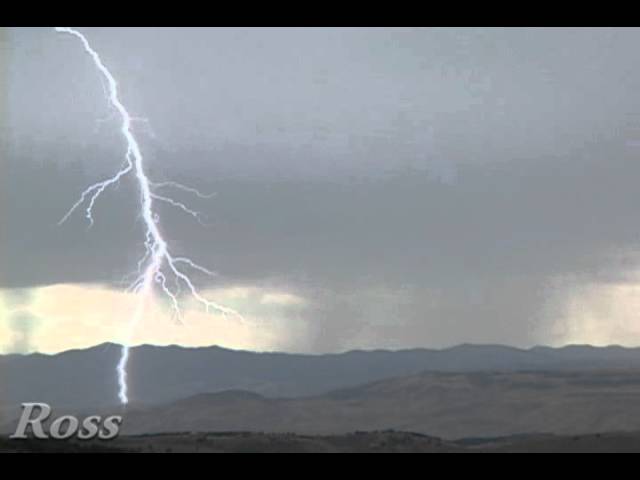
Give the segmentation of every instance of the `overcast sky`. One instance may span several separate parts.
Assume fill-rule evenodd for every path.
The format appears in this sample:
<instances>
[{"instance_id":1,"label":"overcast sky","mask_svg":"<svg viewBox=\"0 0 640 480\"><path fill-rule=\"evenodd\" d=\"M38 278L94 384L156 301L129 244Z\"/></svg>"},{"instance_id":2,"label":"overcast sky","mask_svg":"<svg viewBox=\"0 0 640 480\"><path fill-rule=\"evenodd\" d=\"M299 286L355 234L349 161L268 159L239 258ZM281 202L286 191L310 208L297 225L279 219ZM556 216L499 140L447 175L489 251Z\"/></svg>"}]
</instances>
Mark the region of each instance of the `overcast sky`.
<instances>
[{"instance_id":1,"label":"overcast sky","mask_svg":"<svg viewBox=\"0 0 640 480\"><path fill-rule=\"evenodd\" d=\"M362 348L442 347L465 342L520 345L579 343L640 345L640 286L638 282L640 145L640 29L286 29L80 28L119 81L123 103L139 119L135 126L151 176L158 181L176 180L217 194L209 201L175 193L204 214L205 227L169 206L159 206L162 229L176 254L185 254L219 272L218 278L196 277L205 292L244 313L247 323L206 315L186 299L188 327L175 325L160 298L135 336L137 342L223 345L234 348L320 352ZM76 38L40 28L5 29L0 36L0 202L0 351L56 351L122 339L133 301L123 292L123 277L135 269L144 241L135 182L128 178L98 201L91 230L79 210L64 226L56 225L85 186L115 172L122 163L125 146L96 69Z\"/></svg>"}]
</instances>

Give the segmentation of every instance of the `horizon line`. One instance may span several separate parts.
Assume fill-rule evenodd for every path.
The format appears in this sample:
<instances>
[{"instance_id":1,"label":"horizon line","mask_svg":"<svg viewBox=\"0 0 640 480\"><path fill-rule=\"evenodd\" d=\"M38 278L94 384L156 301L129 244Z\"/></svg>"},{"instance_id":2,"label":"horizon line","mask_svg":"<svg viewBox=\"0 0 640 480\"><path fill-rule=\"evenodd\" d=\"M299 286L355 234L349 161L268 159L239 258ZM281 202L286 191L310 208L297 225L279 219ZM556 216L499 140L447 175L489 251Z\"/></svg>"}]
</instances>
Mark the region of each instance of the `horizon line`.
<instances>
[{"instance_id":1,"label":"horizon line","mask_svg":"<svg viewBox=\"0 0 640 480\"><path fill-rule=\"evenodd\" d=\"M443 347L425 347L385 348L354 348L346 350L333 352L323 352L319 353L271 350L251 350L230 348L214 344L202 346L189 346L177 344L162 344L142 343L129 346L132 350L143 348L169 348L185 350L192 350L217 349L239 353L284 355L313 357L346 355L353 353L373 353L377 352L388 353L395 353L417 351L443 352L465 347L496 348L510 349L522 352L530 352L537 349L543 349L560 350L570 348L613 349L632 350L640 350L640 344L635 346L626 346L618 344L599 345L570 343L556 346L538 344L528 347L524 347L498 343L483 343L463 342ZM51 353L35 351L27 352L12 352L0 353L0 357L18 356L25 357L38 355L48 357L53 357L69 353L80 352L96 349L120 348L124 345L116 342L103 342L89 346L73 348Z\"/></svg>"}]
</instances>

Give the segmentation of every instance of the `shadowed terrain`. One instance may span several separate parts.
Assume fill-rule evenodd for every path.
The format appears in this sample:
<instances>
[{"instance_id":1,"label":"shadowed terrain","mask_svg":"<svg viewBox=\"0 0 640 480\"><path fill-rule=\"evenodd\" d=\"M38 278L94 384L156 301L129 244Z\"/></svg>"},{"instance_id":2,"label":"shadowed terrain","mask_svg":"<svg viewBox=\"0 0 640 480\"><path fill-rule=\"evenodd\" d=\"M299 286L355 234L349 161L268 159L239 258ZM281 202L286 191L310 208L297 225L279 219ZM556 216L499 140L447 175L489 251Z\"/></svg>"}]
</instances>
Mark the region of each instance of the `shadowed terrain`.
<instances>
[{"instance_id":1,"label":"shadowed terrain","mask_svg":"<svg viewBox=\"0 0 640 480\"><path fill-rule=\"evenodd\" d=\"M495 437L527 433L580 434L616 431L640 431L640 372L620 372L463 373L428 373L385 380L311 397L274 399L243 391L229 391L211 394L201 394L163 406L149 407L131 406L125 413L123 433L128 434L186 431L220 431L293 432L303 434L343 434L356 431L393 430L415 432L450 439L469 437Z\"/></svg>"},{"instance_id":2,"label":"shadowed terrain","mask_svg":"<svg viewBox=\"0 0 640 480\"><path fill-rule=\"evenodd\" d=\"M319 442L317 436L343 436L358 432L413 432L447 440L500 438L526 435L529 442L541 438L541 448L550 441L548 435L579 436L609 432L640 432L640 350L619 348L567 347L559 349L541 348L522 350L507 347L466 345L440 351L427 350L352 352L336 355L313 355L263 354L233 351L216 348L140 347L133 350L131 384L135 400L126 408L114 405L115 387L112 368L103 362L117 357L117 347L110 345L52 356L36 355L0 357L10 377L5 398L14 399L3 406L0 433L9 434L16 429L19 402L50 402L55 416L71 413L77 416L123 414L122 435L172 434L176 432L243 432L299 435L296 445ZM96 398L96 392L102 392L105 398Z\"/></svg>"},{"instance_id":3,"label":"shadowed terrain","mask_svg":"<svg viewBox=\"0 0 640 480\"><path fill-rule=\"evenodd\" d=\"M586 346L573 346L555 349L540 347L525 350L502 346L484 345L462 345L444 350L354 351L341 354L313 355L235 351L216 347L194 348L142 346L132 349L129 371L130 397L133 403L164 404L202 393L213 393L228 390L243 390L274 398L319 395L329 391L389 378L417 374L421 372L546 371L582 371L624 369L640 369L640 350L617 347L598 348ZM10 406L27 401L47 402L60 408L65 407L92 409L118 405L115 367L120 356L119 345L105 344L88 349L71 351L51 356L41 354L0 356L0 370L4 376L1 400Z\"/></svg>"},{"instance_id":4,"label":"shadowed terrain","mask_svg":"<svg viewBox=\"0 0 640 480\"><path fill-rule=\"evenodd\" d=\"M573 436L527 435L490 439L469 439L457 441L447 441L434 437L404 432L384 431L380 432L357 432L343 435L323 436L307 436L291 434L274 434L239 432L213 433L179 433L160 435L126 436L111 442L43 441L11 441L0 438L0 452L71 452L90 453L99 452L110 453L125 452L158 453L180 453L184 452L207 453L276 453L280 452L301 453L453 453L572 452L602 453L609 452L640 452L640 433L619 433Z\"/></svg>"}]
</instances>

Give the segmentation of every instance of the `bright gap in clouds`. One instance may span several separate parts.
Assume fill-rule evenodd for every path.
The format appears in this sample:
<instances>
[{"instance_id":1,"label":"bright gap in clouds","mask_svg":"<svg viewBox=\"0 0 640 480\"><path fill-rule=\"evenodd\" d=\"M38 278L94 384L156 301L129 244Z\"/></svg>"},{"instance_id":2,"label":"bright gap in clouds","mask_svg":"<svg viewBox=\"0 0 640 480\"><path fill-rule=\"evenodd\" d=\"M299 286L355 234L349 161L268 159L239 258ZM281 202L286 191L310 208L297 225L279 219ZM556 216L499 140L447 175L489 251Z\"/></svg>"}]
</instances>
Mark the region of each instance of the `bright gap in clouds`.
<instances>
[{"instance_id":1,"label":"bright gap in clouds","mask_svg":"<svg viewBox=\"0 0 640 480\"><path fill-rule=\"evenodd\" d=\"M100 285L59 284L30 289L20 301L11 300L12 293L5 291L0 294L0 351L26 353L35 351L49 354L76 348L84 348L106 342L123 342L130 311L135 307L136 299L134 295ZM133 334L132 344L179 345L190 347L216 345L227 348L260 351L289 349L293 336L303 334L304 325L298 319L301 310L305 305L305 299L287 292L247 287L217 288L204 292L212 298L223 300L230 306L241 308L246 313L244 322L230 315L208 314L196 303L185 299L184 325L173 319L170 306L158 299Z\"/></svg>"},{"instance_id":2,"label":"bright gap in clouds","mask_svg":"<svg viewBox=\"0 0 640 480\"><path fill-rule=\"evenodd\" d=\"M207 315L197 303L186 301L184 325L174 319L169 305L160 301L156 302L133 335L133 344L178 345L189 347L218 346L239 350L309 352L315 337L321 333L313 321L313 303L299 295L281 289L239 286L207 290L207 294L245 312L245 323L231 316ZM17 291L13 290L0 290L0 353L39 352L49 354L77 348L85 348L105 342L123 342L128 313L135 303L133 295L103 285L59 284ZM541 322L533 329L531 346L535 343L559 346L569 344L613 345L634 346L640 344L640 323L636 317L640 307L640 281L583 284L570 278L553 280L554 287L569 292L565 300L547 321ZM369 298L371 308L358 313L369 318L368 327L356 334L354 341L345 344L340 350L355 348L404 348L375 335L376 329L384 327L394 315L394 307L401 300L391 291L385 299L376 291L375 301ZM472 335L460 341L474 343L487 343L485 338ZM433 296L434 312L442 311L437 296ZM424 317L438 323L438 314ZM422 345L441 349L444 344Z\"/></svg>"},{"instance_id":3,"label":"bright gap in clouds","mask_svg":"<svg viewBox=\"0 0 640 480\"><path fill-rule=\"evenodd\" d=\"M545 337L548 343L556 345L579 344L586 344L597 346L619 345L629 347L637 347L640 343L640 322L637 315L640 310L640 281L609 283L593 283L584 285L567 278L558 282L572 284L571 292L558 316L552 323L551 331L546 333Z\"/></svg>"}]
</instances>

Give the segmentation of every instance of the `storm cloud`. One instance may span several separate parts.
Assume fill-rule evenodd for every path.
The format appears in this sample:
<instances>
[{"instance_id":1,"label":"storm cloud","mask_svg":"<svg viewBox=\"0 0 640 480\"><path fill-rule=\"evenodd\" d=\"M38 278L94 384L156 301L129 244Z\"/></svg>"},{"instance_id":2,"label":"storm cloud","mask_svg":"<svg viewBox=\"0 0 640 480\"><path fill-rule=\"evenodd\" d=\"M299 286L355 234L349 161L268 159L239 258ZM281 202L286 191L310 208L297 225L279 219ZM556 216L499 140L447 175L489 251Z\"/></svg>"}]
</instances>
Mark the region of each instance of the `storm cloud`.
<instances>
[{"instance_id":1,"label":"storm cloud","mask_svg":"<svg viewBox=\"0 0 640 480\"><path fill-rule=\"evenodd\" d=\"M83 28L119 80L124 100L134 115L146 118L135 124L154 179L177 180L217 194L210 200L182 197L204 214L205 227L169 207L161 206L163 230L178 250L221 273L215 280L198 279L210 288L249 286L289 292L306 300L294 320L307 326L286 344L292 349L318 352L351 348L441 346L464 342L554 343L553 329L575 291L587 285L628 284L636 281L640 219L637 214L640 131L640 64L635 60L639 29L121 29ZM4 113L1 166L0 283L5 290L60 284L101 284L117 289L142 252L142 227L135 211L138 195L130 179L108 192L95 208L96 225L89 230L81 210L61 227L57 223L85 186L113 172L122 162L123 146L95 70L76 43L47 29L7 30L2 62L8 103Z\"/></svg>"}]
</instances>

